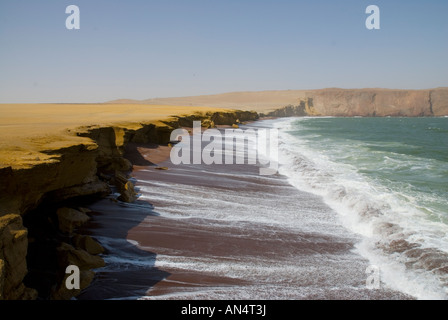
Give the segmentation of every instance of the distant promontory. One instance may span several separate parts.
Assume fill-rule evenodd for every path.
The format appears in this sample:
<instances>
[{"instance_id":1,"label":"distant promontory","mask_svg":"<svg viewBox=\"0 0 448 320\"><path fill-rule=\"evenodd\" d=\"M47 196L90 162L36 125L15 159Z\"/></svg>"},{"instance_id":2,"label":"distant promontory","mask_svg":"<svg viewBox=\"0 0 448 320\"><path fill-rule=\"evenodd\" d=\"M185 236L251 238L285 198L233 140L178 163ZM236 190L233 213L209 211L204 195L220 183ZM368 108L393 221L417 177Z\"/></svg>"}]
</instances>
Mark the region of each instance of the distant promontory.
<instances>
[{"instance_id":1,"label":"distant promontory","mask_svg":"<svg viewBox=\"0 0 448 320\"><path fill-rule=\"evenodd\" d=\"M346 89L334 88L311 90L287 90L247 92L236 92L208 95L168 98L158 98L143 100L116 100L108 103L130 103L162 105L178 105L201 106L225 108L236 108L244 110L253 110L266 115L278 116L311 115L334 116L407 116L411 117L422 116L443 116L448 115L448 87L441 88L418 90L386 89L379 88L357 89ZM286 107L289 109L280 111Z\"/></svg>"}]
</instances>

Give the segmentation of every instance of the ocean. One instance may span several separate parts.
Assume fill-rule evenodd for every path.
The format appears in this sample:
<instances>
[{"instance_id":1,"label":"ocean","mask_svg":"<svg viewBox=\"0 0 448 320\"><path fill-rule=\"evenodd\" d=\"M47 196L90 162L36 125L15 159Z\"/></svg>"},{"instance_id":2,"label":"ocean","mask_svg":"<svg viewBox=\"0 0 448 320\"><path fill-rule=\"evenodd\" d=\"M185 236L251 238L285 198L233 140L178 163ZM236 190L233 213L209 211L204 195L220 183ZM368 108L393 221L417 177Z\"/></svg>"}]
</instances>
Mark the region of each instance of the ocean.
<instances>
[{"instance_id":1,"label":"ocean","mask_svg":"<svg viewBox=\"0 0 448 320\"><path fill-rule=\"evenodd\" d=\"M140 168L132 173L140 197L136 204L109 204L107 199L90 206L98 214L94 217L92 233L106 249L106 267L97 270L96 280L79 298L86 299L276 299L448 299L448 207L446 199L448 188L448 118L310 118L306 117L265 120L242 126L243 129L271 128L278 129L279 145L279 172L274 175L260 176L258 166L246 164L238 165L172 164L169 160L161 164L170 170L156 170L151 166Z\"/></svg>"},{"instance_id":2,"label":"ocean","mask_svg":"<svg viewBox=\"0 0 448 320\"><path fill-rule=\"evenodd\" d=\"M431 299L447 299L448 289L448 118L309 118L291 119L274 123L281 133L281 173L288 177L288 181L297 188L319 196L337 212L344 226L352 232L361 236L361 240L356 246L358 252L380 268L383 281L393 288L418 298Z\"/></svg>"}]
</instances>

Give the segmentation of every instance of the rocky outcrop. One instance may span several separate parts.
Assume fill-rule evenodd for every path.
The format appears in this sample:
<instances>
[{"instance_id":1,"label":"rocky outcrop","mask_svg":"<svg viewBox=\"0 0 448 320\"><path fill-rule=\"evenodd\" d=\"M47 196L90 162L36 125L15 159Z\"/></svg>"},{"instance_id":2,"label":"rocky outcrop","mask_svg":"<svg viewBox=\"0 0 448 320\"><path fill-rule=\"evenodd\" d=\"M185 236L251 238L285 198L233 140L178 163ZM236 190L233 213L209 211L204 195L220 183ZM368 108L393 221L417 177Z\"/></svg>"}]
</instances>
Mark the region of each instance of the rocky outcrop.
<instances>
[{"instance_id":1,"label":"rocky outcrop","mask_svg":"<svg viewBox=\"0 0 448 320\"><path fill-rule=\"evenodd\" d=\"M130 203L134 202L137 198L137 194L134 189L134 186L131 181L130 181L121 173L117 171L113 179L113 182L117 188L120 195L117 199L124 202Z\"/></svg>"},{"instance_id":2,"label":"rocky outcrop","mask_svg":"<svg viewBox=\"0 0 448 320\"><path fill-rule=\"evenodd\" d=\"M14 169L10 167L0 168L0 248L0 299L32 299L37 297L36 290L26 287L23 282L29 268L35 266L27 264L27 257L32 256L31 263L40 263L42 259L55 257L55 262L60 266L54 266L50 260L47 265L52 271L47 271L47 266L36 267L36 277L54 272L58 273L57 282L49 297L46 293L42 298L67 299L77 295L80 291L67 291L63 284L67 276L62 271L70 262L81 268L81 287L85 288L93 279L95 273L90 269L104 266L104 261L98 255L105 250L91 238L74 234L77 228L87 221L88 217L84 212L64 206L65 202L84 197L101 197L111 193L112 188L117 188L121 195L119 200L129 202L135 201L136 195L133 185L127 178L127 174L132 168L132 164L123 157L127 144L131 142L144 143L169 144L172 130L181 126L192 126L192 120L199 120L209 124L233 124L238 118L241 122L258 119L258 113L245 111L225 111L217 113L197 113L192 116L174 116L170 119L155 123L100 127L83 127L76 130L78 136L85 137L85 142L47 153L52 156L53 161L35 165L29 168ZM32 219L37 212L43 216L39 219ZM53 278L43 282L47 288ZM34 252L30 255L29 249L31 241ZM28 222L25 228L22 217L26 217ZM31 230L35 237L28 239ZM41 250L52 250L49 253ZM30 280L26 283L36 283Z\"/></svg>"},{"instance_id":3,"label":"rocky outcrop","mask_svg":"<svg viewBox=\"0 0 448 320\"><path fill-rule=\"evenodd\" d=\"M96 170L97 164L96 159L98 152L98 146L93 144L87 145L81 144L59 150L59 153L51 152L55 160L54 162L37 165L27 169L13 169L9 167L0 170L0 205L0 215L13 212L22 214L36 208L42 200L52 192L76 186L83 186L97 181Z\"/></svg>"},{"instance_id":4,"label":"rocky outcrop","mask_svg":"<svg viewBox=\"0 0 448 320\"><path fill-rule=\"evenodd\" d=\"M90 236L86 235L75 235L72 240L73 244L75 248L83 250L87 252L92 255L96 255L104 253L105 249L96 241Z\"/></svg>"},{"instance_id":5,"label":"rocky outcrop","mask_svg":"<svg viewBox=\"0 0 448 320\"><path fill-rule=\"evenodd\" d=\"M209 112L203 113L197 112L191 115L183 116L176 116L171 120L163 122L168 125L170 129L169 134L173 128L186 127L192 127L193 121L201 121L202 127L212 127L215 125L231 125L237 122L243 122L254 121L259 119L259 113L252 111L241 111L237 110L232 112L225 111L219 112Z\"/></svg>"},{"instance_id":6,"label":"rocky outcrop","mask_svg":"<svg viewBox=\"0 0 448 320\"><path fill-rule=\"evenodd\" d=\"M88 183L68 187L49 192L44 196L48 199L53 199L58 201L62 201L78 197L90 196L91 195L105 196L111 193L110 186L106 182L101 180L97 177L94 177L94 180Z\"/></svg>"},{"instance_id":7,"label":"rocky outcrop","mask_svg":"<svg viewBox=\"0 0 448 320\"><path fill-rule=\"evenodd\" d=\"M67 277L66 268L72 264L81 269L81 284L88 285L95 275L95 269L104 265L101 255L105 250L99 243L90 236L82 234L85 230L81 228L91 219L92 212L88 209L80 207L76 208L47 206L42 205L36 210L25 215L24 225L28 226L28 252L26 252L26 260L29 271L24 280L25 285L39 290L39 299L68 299L76 296L82 291L66 287L65 281Z\"/></svg>"},{"instance_id":8,"label":"rocky outcrop","mask_svg":"<svg viewBox=\"0 0 448 320\"><path fill-rule=\"evenodd\" d=\"M59 281L52 293L52 299L57 300L66 300L79 295L83 289L87 288L93 280L95 274L93 270L90 270L106 266L104 260L100 257L92 254L82 249L78 249L66 243L62 243L57 249L58 260L60 269L63 276ZM79 267L80 274L79 289L67 289L66 282L70 274L64 272L67 266L73 266L71 265Z\"/></svg>"},{"instance_id":9,"label":"rocky outcrop","mask_svg":"<svg viewBox=\"0 0 448 320\"><path fill-rule=\"evenodd\" d=\"M79 289L67 289L65 284L71 274L65 274L59 284L55 289L52 294L52 300L68 300L78 296L79 294L91 284L94 279L95 275L94 271L88 270L80 270L80 278Z\"/></svg>"},{"instance_id":10,"label":"rocky outcrop","mask_svg":"<svg viewBox=\"0 0 448 320\"><path fill-rule=\"evenodd\" d=\"M259 117L258 113L247 111L238 111L233 113L223 112L217 112L211 115L210 118L212 122L216 125L229 125L242 122L253 121L257 120Z\"/></svg>"},{"instance_id":11,"label":"rocky outcrop","mask_svg":"<svg viewBox=\"0 0 448 320\"><path fill-rule=\"evenodd\" d=\"M309 116L317 116L321 114L316 111L314 107L312 98L308 98L306 99L300 99L299 105L289 105L285 107L270 112L262 116L273 117L291 117L296 116L294 117Z\"/></svg>"},{"instance_id":12,"label":"rocky outcrop","mask_svg":"<svg viewBox=\"0 0 448 320\"><path fill-rule=\"evenodd\" d=\"M37 291L25 287L22 281L27 272L26 255L28 245L27 230L23 227L22 218L16 214L9 214L0 217L0 299L12 300L15 299L32 299L37 297Z\"/></svg>"},{"instance_id":13,"label":"rocky outcrop","mask_svg":"<svg viewBox=\"0 0 448 320\"><path fill-rule=\"evenodd\" d=\"M74 232L75 228L79 227L86 223L90 218L88 215L80 211L70 208L64 207L58 209L56 213L58 218L59 230L66 233L71 234Z\"/></svg>"},{"instance_id":14,"label":"rocky outcrop","mask_svg":"<svg viewBox=\"0 0 448 320\"><path fill-rule=\"evenodd\" d=\"M75 248L69 244L63 242L57 249L58 259L60 266L65 269L67 266L72 265L78 266L80 270L86 270L99 268L105 266L104 260L99 256L93 255L84 250Z\"/></svg>"},{"instance_id":15,"label":"rocky outcrop","mask_svg":"<svg viewBox=\"0 0 448 320\"><path fill-rule=\"evenodd\" d=\"M298 105L288 105L282 108L273 111L266 114L262 114L263 117L292 117L296 116L298 117L307 116L307 114L305 111L305 107L300 104Z\"/></svg>"}]
</instances>

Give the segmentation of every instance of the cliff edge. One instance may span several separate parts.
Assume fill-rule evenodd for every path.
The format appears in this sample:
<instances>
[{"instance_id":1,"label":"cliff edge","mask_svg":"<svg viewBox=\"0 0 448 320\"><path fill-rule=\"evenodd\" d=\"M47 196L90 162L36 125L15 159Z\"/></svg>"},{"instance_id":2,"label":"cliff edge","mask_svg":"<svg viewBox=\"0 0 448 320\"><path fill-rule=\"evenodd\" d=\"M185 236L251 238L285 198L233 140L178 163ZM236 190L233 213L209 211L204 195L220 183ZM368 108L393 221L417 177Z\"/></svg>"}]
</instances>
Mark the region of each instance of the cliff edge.
<instances>
[{"instance_id":1,"label":"cliff edge","mask_svg":"<svg viewBox=\"0 0 448 320\"><path fill-rule=\"evenodd\" d=\"M101 246L94 240L77 233L77 229L90 219L88 210L79 206L83 199L108 196L113 188L117 188L121 193L121 201L131 201L135 199L132 186L126 177L133 165L123 156L128 143L145 143L168 144L172 130L182 126L191 126L193 121L198 120L207 125L232 124L238 121L251 121L259 118L256 112L216 109L193 109L189 107L165 107L160 108L136 106L116 106L113 113L105 106L79 106L79 110L70 110L76 106L31 106L14 106L3 106L4 118L9 124L0 124L1 129L11 140L0 143L0 228L0 300L35 299L68 299L79 294L80 290L69 291L64 285L66 278L65 269L70 263L79 266L81 273L81 289L87 287L94 278L93 269L103 266L104 262L101 257ZM72 127L63 121L72 121L76 113L91 115L88 119L82 118L78 122L82 126ZM20 118L14 114L27 109L32 115L27 121L27 114ZM54 117L57 112L73 116L67 119ZM45 119L45 126L38 120L34 124L32 119Z\"/></svg>"}]
</instances>

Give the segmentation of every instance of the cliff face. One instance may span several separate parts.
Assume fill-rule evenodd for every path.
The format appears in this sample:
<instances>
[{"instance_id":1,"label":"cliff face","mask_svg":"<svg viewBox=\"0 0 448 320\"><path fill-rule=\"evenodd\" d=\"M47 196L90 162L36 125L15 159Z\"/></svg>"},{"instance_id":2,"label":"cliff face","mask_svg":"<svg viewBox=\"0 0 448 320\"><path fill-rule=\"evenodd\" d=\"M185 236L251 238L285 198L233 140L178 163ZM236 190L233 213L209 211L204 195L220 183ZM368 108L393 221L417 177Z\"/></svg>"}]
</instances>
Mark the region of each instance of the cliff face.
<instances>
[{"instance_id":1,"label":"cliff face","mask_svg":"<svg viewBox=\"0 0 448 320\"><path fill-rule=\"evenodd\" d=\"M35 291L25 287L22 281L27 272L26 257L28 243L27 236L27 231L23 226L20 215L14 214L0 216L0 299L23 299L34 298L37 296Z\"/></svg>"},{"instance_id":2,"label":"cliff face","mask_svg":"<svg viewBox=\"0 0 448 320\"><path fill-rule=\"evenodd\" d=\"M313 102L313 98L308 98L304 99L301 99L299 105L289 105L283 108L277 109L263 116L276 117L292 117L313 116L317 116L321 115L314 107Z\"/></svg>"},{"instance_id":3,"label":"cliff face","mask_svg":"<svg viewBox=\"0 0 448 320\"><path fill-rule=\"evenodd\" d=\"M375 89L358 89L354 90L342 89L332 89L314 90L306 92L301 92L298 96L297 105L290 105L273 111L266 114L268 116L280 117L297 116L339 116L343 117L360 116L376 116L380 117L385 116L405 116L409 117L428 116L441 116L448 115L448 88L440 88L431 90L397 90Z\"/></svg>"},{"instance_id":4,"label":"cliff face","mask_svg":"<svg viewBox=\"0 0 448 320\"><path fill-rule=\"evenodd\" d=\"M158 124L135 124L129 126L86 127L78 130L78 135L87 138L90 142L78 144L51 152L56 161L26 168L15 169L8 167L0 169L0 239L0 299L32 299L37 297L37 291L25 287L23 281L28 272L27 259L29 245L28 232L22 218L33 214L34 210L44 203L53 205L74 198L96 195L102 196L110 193L110 175L107 179L106 174L120 175L131 170L132 164L122 156L129 142L168 144L171 131L181 126L192 126L192 120L201 120L208 123L225 124L233 124L236 120L247 121L258 119L258 113L243 111L230 111L228 112L198 113L191 116L175 116ZM65 257L69 254L73 256L83 256L95 260L82 250L63 242L51 248L58 250L53 254ZM48 213L43 219L57 225L62 216L52 216ZM67 294L59 284L56 296L67 298ZM89 270L82 270L85 279L91 281L93 277ZM67 234L66 238L74 239L73 235ZM73 212L67 208L66 212ZM29 224L29 228L35 227Z\"/></svg>"},{"instance_id":5,"label":"cliff face","mask_svg":"<svg viewBox=\"0 0 448 320\"><path fill-rule=\"evenodd\" d=\"M24 213L36 207L45 195L50 192L56 190L60 190L76 186L84 186L98 182L96 175L96 159L98 151L98 146L80 144L59 150L57 154L53 155L59 160L56 162L34 166L30 168L14 170L9 166L0 170L0 175L2 183L0 187L0 214L15 213Z\"/></svg>"},{"instance_id":6,"label":"cliff face","mask_svg":"<svg viewBox=\"0 0 448 320\"><path fill-rule=\"evenodd\" d=\"M358 89L354 90L346 89L328 89L309 91L304 94L301 99L311 100L314 108L318 114L326 116L432 116L439 116L448 115L448 88L441 88L429 90L399 90L377 89Z\"/></svg>"},{"instance_id":7,"label":"cliff face","mask_svg":"<svg viewBox=\"0 0 448 320\"><path fill-rule=\"evenodd\" d=\"M431 90L430 95L429 105L435 116L447 116L448 114L448 88L441 88L439 89Z\"/></svg>"}]
</instances>

